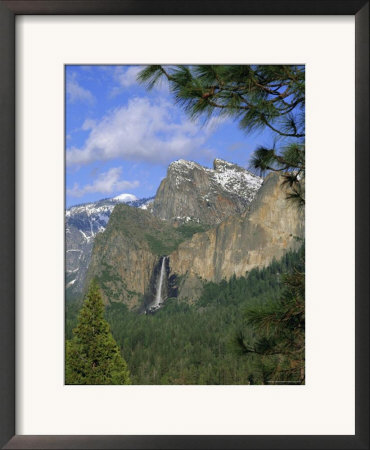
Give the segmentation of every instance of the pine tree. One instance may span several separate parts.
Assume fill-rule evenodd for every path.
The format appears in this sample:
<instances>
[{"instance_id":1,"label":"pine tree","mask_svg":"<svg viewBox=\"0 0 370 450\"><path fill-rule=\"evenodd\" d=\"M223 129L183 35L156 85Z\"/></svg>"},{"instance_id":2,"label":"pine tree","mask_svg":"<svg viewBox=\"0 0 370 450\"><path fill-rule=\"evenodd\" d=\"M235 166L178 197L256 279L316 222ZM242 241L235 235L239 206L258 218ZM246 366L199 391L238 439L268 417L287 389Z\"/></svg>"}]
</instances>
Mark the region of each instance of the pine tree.
<instances>
[{"instance_id":1,"label":"pine tree","mask_svg":"<svg viewBox=\"0 0 370 450\"><path fill-rule=\"evenodd\" d=\"M228 116L238 121L241 128L247 132L267 128L273 133L274 140L269 147L260 146L255 151L250 165L262 174L267 171L274 171L282 173L285 182L290 188L289 198L296 201L300 206L304 206L305 146L305 67L296 65L201 65L187 66L183 65L169 66L151 65L144 68L138 75L138 80L150 89L163 79L167 80L175 101L193 118L203 117L206 121L215 116Z\"/></svg>"},{"instance_id":2,"label":"pine tree","mask_svg":"<svg viewBox=\"0 0 370 450\"><path fill-rule=\"evenodd\" d=\"M291 274L285 275L284 280L285 289L279 300L257 307L247 307L245 314L247 323L253 327L255 334L253 340L246 340L242 334L237 337L238 343L244 354L251 356L259 355L260 370L264 375L264 381L268 383L290 382L296 384L303 384L305 379L305 314L304 310L305 300L305 282L304 273L294 270Z\"/></svg>"},{"instance_id":3,"label":"pine tree","mask_svg":"<svg viewBox=\"0 0 370 450\"><path fill-rule=\"evenodd\" d=\"M209 117L216 114L227 115L239 120L240 126L248 131L266 127L270 128L274 133L283 137L304 138L305 66L289 65L233 65L155 66L151 65L144 68L138 75L138 80L143 83L150 89L162 79L166 78L176 101L193 117L204 115Z\"/></svg>"},{"instance_id":4,"label":"pine tree","mask_svg":"<svg viewBox=\"0 0 370 450\"><path fill-rule=\"evenodd\" d=\"M286 190L288 199L296 202L299 208L304 207L305 200L305 67L296 65L220 65L168 66L152 65L144 68L138 75L138 80L150 89L163 79L167 81L175 102L187 112L191 118L203 117L205 122L215 116L227 116L235 119L246 133L264 128L271 131L274 141L268 146L261 146L256 149L251 160L251 167L263 174L267 171L273 171L281 174L284 185L290 188ZM254 342L245 343L243 336L239 336L239 346L253 359L263 361L261 370L264 382L282 380L304 382L304 270L285 277L286 290L281 300L247 311L247 319L249 326L254 328L257 337ZM260 278L259 285L263 284Z\"/></svg>"},{"instance_id":5,"label":"pine tree","mask_svg":"<svg viewBox=\"0 0 370 450\"><path fill-rule=\"evenodd\" d=\"M66 384L98 384L103 385L110 384L130 384L129 372L126 363L121 355L120 350L113 337L110 331L109 325L104 318L104 307L99 288L95 281L91 284L78 318L78 326L73 330L74 338L66 343Z\"/></svg>"}]
</instances>

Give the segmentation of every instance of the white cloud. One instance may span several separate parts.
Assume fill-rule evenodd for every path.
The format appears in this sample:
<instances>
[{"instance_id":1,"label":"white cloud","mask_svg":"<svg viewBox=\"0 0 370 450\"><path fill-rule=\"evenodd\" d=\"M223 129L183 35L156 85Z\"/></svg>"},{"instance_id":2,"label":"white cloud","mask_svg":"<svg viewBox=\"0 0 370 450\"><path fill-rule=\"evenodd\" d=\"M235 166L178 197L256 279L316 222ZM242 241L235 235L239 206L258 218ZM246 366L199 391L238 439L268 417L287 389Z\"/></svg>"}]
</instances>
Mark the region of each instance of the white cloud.
<instances>
[{"instance_id":1,"label":"white cloud","mask_svg":"<svg viewBox=\"0 0 370 450\"><path fill-rule=\"evenodd\" d=\"M123 66L117 66L114 70L113 74L113 78L117 85L112 88L110 92L110 97L114 97L124 92L129 88L133 86L139 86L139 83L137 81L137 76L144 66L131 66L127 67ZM169 90L167 80L160 79L158 83L157 82L152 90L160 92L163 95L169 93Z\"/></svg>"},{"instance_id":2,"label":"white cloud","mask_svg":"<svg viewBox=\"0 0 370 450\"><path fill-rule=\"evenodd\" d=\"M131 66L125 70L122 69L122 67L117 68L116 73L116 78L119 82L121 86L126 88L131 86L137 84L137 77L138 73L142 70L142 66Z\"/></svg>"},{"instance_id":3,"label":"white cloud","mask_svg":"<svg viewBox=\"0 0 370 450\"><path fill-rule=\"evenodd\" d=\"M109 95L112 98L122 93L128 88L138 84L136 78L142 67L138 66L131 66L127 68L124 66L117 66L112 73L113 80L118 84L112 88Z\"/></svg>"},{"instance_id":4,"label":"white cloud","mask_svg":"<svg viewBox=\"0 0 370 450\"><path fill-rule=\"evenodd\" d=\"M123 193L119 195L114 197L114 199L124 203L126 202L138 200L138 199L135 195L126 193Z\"/></svg>"},{"instance_id":5,"label":"white cloud","mask_svg":"<svg viewBox=\"0 0 370 450\"><path fill-rule=\"evenodd\" d=\"M67 98L70 103L75 103L76 101L80 101L85 102L89 104L94 104L95 99L92 93L88 90L80 86L76 78L76 74L72 74L67 78L66 88Z\"/></svg>"},{"instance_id":6,"label":"white cloud","mask_svg":"<svg viewBox=\"0 0 370 450\"><path fill-rule=\"evenodd\" d=\"M214 131L215 122L210 127L202 128L179 114L178 110L172 103L165 100L159 100L154 103L145 98L135 98L130 100L127 106L120 107L109 113L98 122L85 122L85 129L91 129L88 137L81 148L72 147L67 150L67 165L82 165L97 161L104 161L119 158L127 160L142 162L142 161L165 164L174 159L194 156L200 153L205 154L210 152L204 147L207 137Z\"/></svg>"},{"instance_id":7,"label":"white cloud","mask_svg":"<svg viewBox=\"0 0 370 450\"><path fill-rule=\"evenodd\" d=\"M67 190L68 195L75 197L80 197L86 194L91 193L99 193L107 195L124 190L131 189L135 188L139 186L139 181L132 181L121 180L122 167L110 168L107 172L102 173L96 178L92 184L88 184L82 187L80 187L76 182L72 188Z\"/></svg>"},{"instance_id":8,"label":"white cloud","mask_svg":"<svg viewBox=\"0 0 370 450\"><path fill-rule=\"evenodd\" d=\"M96 126L96 121L92 119L85 119L84 123L83 123L81 128L84 132L85 131L92 129Z\"/></svg>"},{"instance_id":9,"label":"white cloud","mask_svg":"<svg viewBox=\"0 0 370 450\"><path fill-rule=\"evenodd\" d=\"M217 128L221 125L227 123L225 122L230 122L230 118L229 117L217 115L218 116L213 116L207 121L203 127L203 130L206 135L209 136L216 131Z\"/></svg>"}]
</instances>

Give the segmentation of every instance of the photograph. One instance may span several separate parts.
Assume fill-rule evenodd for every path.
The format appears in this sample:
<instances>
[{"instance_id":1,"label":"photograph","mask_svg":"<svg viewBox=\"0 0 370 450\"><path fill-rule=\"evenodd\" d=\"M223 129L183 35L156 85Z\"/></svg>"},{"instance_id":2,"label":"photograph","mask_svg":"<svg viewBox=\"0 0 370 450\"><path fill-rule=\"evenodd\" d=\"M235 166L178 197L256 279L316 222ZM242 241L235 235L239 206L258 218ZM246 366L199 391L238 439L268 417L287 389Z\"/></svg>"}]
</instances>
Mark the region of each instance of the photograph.
<instances>
[{"instance_id":1,"label":"photograph","mask_svg":"<svg viewBox=\"0 0 370 450\"><path fill-rule=\"evenodd\" d=\"M0 0L0 83L3 172L0 178L3 197L2 243L1 362L0 448L67 449L195 449L369 448L369 206L369 0L344 0L340 2L294 1L198 2L90 0Z\"/></svg>"},{"instance_id":2,"label":"photograph","mask_svg":"<svg viewBox=\"0 0 370 450\"><path fill-rule=\"evenodd\" d=\"M64 65L65 151L65 385L305 385L305 65L98 65Z\"/></svg>"}]
</instances>

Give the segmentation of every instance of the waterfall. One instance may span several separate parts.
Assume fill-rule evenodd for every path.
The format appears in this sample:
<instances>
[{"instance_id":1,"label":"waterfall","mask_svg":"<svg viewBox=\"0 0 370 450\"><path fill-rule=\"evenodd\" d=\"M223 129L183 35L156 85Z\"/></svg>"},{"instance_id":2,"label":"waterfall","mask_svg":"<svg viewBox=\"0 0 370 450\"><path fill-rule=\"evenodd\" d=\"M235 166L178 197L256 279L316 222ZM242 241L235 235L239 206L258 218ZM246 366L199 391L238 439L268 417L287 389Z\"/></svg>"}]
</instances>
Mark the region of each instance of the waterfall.
<instances>
[{"instance_id":1,"label":"waterfall","mask_svg":"<svg viewBox=\"0 0 370 450\"><path fill-rule=\"evenodd\" d=\"M164 300L163 295L162 297L164 279L167 280L166 263L168 257L164 256L162 258L155 267L152 280L154 285L154 276L157 283L155 283L156 287L155 295L151 303L146 307L145 314L153 313L160 308L163 304ZM158 273L158 267L160 263L160 269ZM155 290L153 289L152 293ZM164 291L167 292L167 289Z\"/></svg>"},{"instance_id":2,"label":"waterfall","mask_svg":"<svg viewBox=\"0 0 370 450\"><path fill-rule=\"evenodd\" d=\"M165 273L165 263L166 257L163 257L162 259L161 272L160 270L159 282L157 285L157 290L155 300L153 304L154 307L159 307L159 306L162 302L162 290L163 280Z\"/></svg>"}]
</instances>

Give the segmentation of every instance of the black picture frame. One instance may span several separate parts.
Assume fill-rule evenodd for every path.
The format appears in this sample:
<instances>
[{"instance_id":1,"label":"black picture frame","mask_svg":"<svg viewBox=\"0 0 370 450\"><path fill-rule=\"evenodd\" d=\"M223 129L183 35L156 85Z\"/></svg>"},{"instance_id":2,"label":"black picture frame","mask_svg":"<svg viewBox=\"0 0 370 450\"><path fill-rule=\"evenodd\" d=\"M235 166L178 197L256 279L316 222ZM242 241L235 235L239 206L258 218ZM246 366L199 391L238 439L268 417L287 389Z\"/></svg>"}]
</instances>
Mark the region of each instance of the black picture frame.
<instances>
[{"instance_id":1,"label":"black picture frame","mask_svg":"<svg viewBox=\"0 0 370 450\"><path fill-rule=\"evenodd\" d=\"M220 0L189 0L182 2L171 0L43 0L33 1L5 0L0 2L0 147L1 163L0 190L2 197L2 213L0 217L0 272L1 276L0 297L0 447L10 449L170 449L315 449L369 449L369 443L369 2L365 0ZM355 15L356 67L356 124L355 128L356 144L356 167L355 190L356 223L355 227L356 271L355 279L356 297L355 301L356 313L356 350L355 354L356 374L355 412L356 416L355 436L173 436L15 436L15 303L16 288L15 279L15 229L16 225L15 184L16 139L15 118L15 16L28 14L69 15L91 14L154 15L184 14L195 15Z\"/></svg>"}]
</instances>

